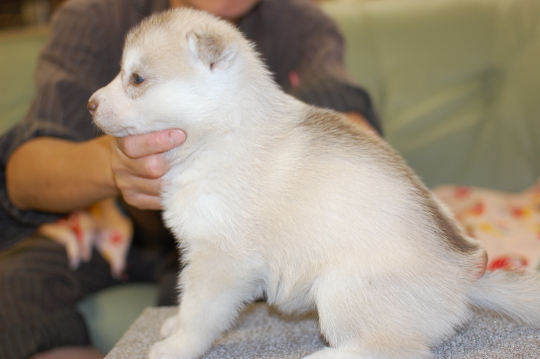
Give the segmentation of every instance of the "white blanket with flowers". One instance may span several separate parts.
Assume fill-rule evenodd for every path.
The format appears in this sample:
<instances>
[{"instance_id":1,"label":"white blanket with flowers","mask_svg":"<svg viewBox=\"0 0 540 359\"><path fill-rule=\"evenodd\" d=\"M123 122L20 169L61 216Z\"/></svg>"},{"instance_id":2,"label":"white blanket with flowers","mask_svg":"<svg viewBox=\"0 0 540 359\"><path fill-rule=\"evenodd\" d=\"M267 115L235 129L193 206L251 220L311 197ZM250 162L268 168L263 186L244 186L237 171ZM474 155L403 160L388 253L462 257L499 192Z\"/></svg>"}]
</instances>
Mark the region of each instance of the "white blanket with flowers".
<instances>
[{"instance_id":1,"label":"white blanket with flowers","mask_svg":"<svg viewBox=\"0 0 540 359\"><path fill-rule=\"evenodd\" d=\"M442 186L434 189L435 195L447 205L455 215L457 219L471 236L483 240L488 254L488 271L500 268L514 269L522 267L540 268L540 179L534 186L520 193L506 193L488 189L459 186Z\"/></svg>"}]
</instances>

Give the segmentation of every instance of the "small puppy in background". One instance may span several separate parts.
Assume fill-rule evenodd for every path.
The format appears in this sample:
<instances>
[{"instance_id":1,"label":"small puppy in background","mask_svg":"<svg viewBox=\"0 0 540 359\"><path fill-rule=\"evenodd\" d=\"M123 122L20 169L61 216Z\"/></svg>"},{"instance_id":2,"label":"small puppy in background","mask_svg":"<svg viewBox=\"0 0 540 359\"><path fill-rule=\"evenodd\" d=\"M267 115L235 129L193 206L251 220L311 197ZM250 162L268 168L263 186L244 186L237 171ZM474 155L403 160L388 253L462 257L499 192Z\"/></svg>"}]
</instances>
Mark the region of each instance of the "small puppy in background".
<instances>
[{"instance_id":1,"label":"small puppy in background","mask_svg":"<svg viewBox=\"0 0 540 359\"><path fill-rule=\"evenodd\" d=\"M540 327L540 275L532 273L493 272L478 279L485 253L480 242L468 237L401 159L385 142L336 112L307 105L280 91L251 45L230 23L193 9L177 9L148 18L127 35L121 72L111 83L94 94L89 103L96 125L112 136L124 136L182 127L188 135L185 144L167 153L173 168L166 174L162 197L165 221L177 237L186 264L178 280L182 290L178 315L165 321L160 333L167 338L151 347L150 359L191 359L204 355L216 338L232 324L241 307L265 293L269 303L289 314L317 310L321 332L330 346L306 358L418 359L431 357L430 347L453 334L455 329L470 318L470 306L488 308L530 326Z\"/></svg>"}]
</instances>

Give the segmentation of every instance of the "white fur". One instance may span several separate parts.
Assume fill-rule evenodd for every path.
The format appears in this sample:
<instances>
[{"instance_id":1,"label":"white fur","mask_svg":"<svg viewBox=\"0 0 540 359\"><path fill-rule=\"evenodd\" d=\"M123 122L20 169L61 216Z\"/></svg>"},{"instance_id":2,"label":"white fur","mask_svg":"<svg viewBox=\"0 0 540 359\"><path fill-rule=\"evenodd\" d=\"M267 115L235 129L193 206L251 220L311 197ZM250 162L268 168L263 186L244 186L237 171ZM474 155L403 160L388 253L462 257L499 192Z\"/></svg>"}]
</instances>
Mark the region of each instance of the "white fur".
<instances>
[{"instance_id":1,"label":"white fur","mask_svg":"<svg viewBox=\"0 0 540 359\"><path fill-rule=\"evenodd\" d=\"M540 288L538 276L522 275L524 282L495 288L493 283L508 283L507 279L492 280L488 275L475 283L475 270L484 253L479 242L467 237L388 144L334 112L308 106L283 93L273 81L249 42L230 24L195 10L174 10L146 21L128 36L120 75L107 86L95 93L91 100L98 105L93 119L108 134L120 136L178 127L187 131L187 142L167 154L173 166L167 174L162 196L164 219L178 239L186 265L178 280L182 291L179 313L164 323L161 334L167 338L152 347L150 359L192 359L205 353L217 337L232 324L243 305L265 294L269 302L287 313L318 310L321 332L331 346L306 358L375 359L388 358L411 359L430 358L430 346L452 335L454 329L469 318L469 304L483 305L535 326L540 324ZM129 82L133 71L146 78L140 86ZM510 292L516 288L525 292L516 297Z\"/></svg>"}]
</instances>

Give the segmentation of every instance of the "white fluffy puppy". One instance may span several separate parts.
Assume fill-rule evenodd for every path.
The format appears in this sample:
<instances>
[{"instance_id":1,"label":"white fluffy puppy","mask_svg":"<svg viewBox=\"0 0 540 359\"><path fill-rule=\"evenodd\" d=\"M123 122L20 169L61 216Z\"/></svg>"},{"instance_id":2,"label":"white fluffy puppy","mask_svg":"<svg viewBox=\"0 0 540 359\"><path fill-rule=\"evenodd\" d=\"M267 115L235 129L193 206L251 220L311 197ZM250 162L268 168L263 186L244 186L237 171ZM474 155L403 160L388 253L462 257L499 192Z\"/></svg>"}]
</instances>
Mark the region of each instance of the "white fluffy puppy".
<instances>
[{"instance_id":1,"label":"white fluffy puppy","mask_svg":"<svg viewBox=\"0 0 540 359\"><path fill-rule=\"evenodd\" d=\"M90 101L95 123L109 135L122 136L180 127L188 133L187 142L167 154L173 166L166 176L162 196L165 222L178 238L186 265L178 278L182 293L178 314L164 323L161 334L168 338L152 346L151 359L191 359L206 353L215 339L230 326L244 304L264 294L269 302L286 313L317 310L321 331L330 346L307 358L409 359L430 358L430 346L444 339L469 317L471 305L492 309L531 326L540 326L540 280L537 274L498 272L477 279L484 252L479 242L466 236L456 223L400 158L386 143L335 112L309 106L280 91L249 42L231 24L196 10L177 9L149 18L128 34L120 74L107 86L96 92Z\"/></svg>"}]
</instances>

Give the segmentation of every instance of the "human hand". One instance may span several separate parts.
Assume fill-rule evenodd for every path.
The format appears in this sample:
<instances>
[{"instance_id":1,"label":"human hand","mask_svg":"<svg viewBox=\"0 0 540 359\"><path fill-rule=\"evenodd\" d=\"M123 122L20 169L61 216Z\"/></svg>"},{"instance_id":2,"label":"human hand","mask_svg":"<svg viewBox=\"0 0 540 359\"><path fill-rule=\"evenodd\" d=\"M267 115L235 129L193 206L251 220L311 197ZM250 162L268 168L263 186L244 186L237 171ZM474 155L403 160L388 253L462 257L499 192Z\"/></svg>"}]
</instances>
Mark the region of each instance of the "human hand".
<instances>
[{"instance_id":1,"label":"human hand","mask_svg":"<svg viewBox=\"0 0 540 359\"><path fill-rule=\"evenodd\" d=\"M152 209L156 210L161 208L159 195L162 187L162 176L169 170L170 166L165 156L165 152L182 144L186 139L186 135L182 130L172 129L140 135L135 135L118 138L113 138L111 145L111 167L115 183L127 203L141 209Z\"/></svg>"}]
</instances>

